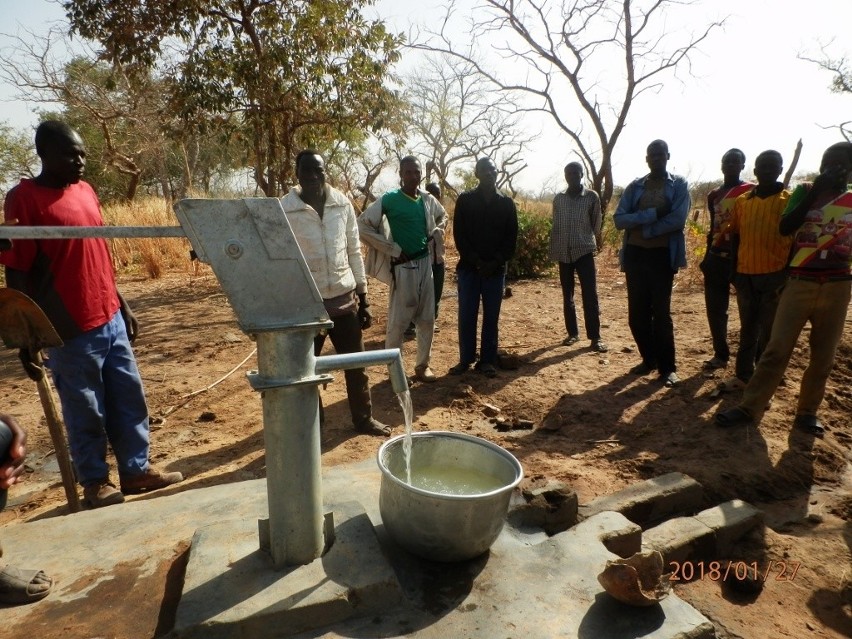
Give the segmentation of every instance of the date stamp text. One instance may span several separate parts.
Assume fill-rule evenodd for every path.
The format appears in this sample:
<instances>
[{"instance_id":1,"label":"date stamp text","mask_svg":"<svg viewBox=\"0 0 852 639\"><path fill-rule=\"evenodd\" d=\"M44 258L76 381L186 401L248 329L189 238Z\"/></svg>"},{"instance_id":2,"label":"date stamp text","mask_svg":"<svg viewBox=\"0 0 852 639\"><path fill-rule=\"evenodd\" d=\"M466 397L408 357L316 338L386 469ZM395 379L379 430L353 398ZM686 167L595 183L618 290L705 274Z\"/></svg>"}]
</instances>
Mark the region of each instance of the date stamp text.
<instances>
[{"instance_id":1,"label":"date stamp text","mask_svg":"<svg viewBox=\"0 0 852 639\"><path fill-rule=\"evenodd\" d=\"M726 581L732 579L743 581L748 579L766 582L771 579L775 581L792 581L796 578L801 562L774 560L766 563L738 561L712 561L708 562L700 561L669 561L671 572L670 581L683 581L687 582L695 580Z\"/></svg>"}]
</instances>

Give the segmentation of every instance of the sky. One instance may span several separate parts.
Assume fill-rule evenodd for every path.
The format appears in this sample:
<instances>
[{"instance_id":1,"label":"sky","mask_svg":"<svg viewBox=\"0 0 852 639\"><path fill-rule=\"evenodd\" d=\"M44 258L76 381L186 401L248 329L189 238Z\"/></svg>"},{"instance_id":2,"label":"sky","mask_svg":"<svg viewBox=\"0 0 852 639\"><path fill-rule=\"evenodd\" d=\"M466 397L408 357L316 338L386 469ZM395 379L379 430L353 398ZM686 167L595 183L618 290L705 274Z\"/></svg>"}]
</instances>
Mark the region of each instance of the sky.
<instances>
[{"instance_id":1,"label":"sky","mask_svg":"<svg viewBox=\"0 0 852 639\"><path fill-rule=\"evenodd\" d=\"M847 28L852 21L852 0L702 0L683 13L686 21L669 23L669 31L686 30L727 15L727 23L702 44L689 73L685 69L676 76L668 76L661 91L640 96L631 109L626 128L613 155L615 183L623 185L647 171L644 161L646 145L655 138L667 140L671 155L669 170L694 181L718 179L721 155L733 146L745 150L748 169L759 152L776 148L788 162L800 137L804 146L796 172L817 171L822 151L841 137L836 129L823 129L852 118L852 96L832 94L829 90L831 74L797 57L800 53L818 57L821 44L836 57L852 57ZM554 127L547 115L528 114L523 124L541 135L527 154L528 168L519 177L520 186L534 193L562 188L562 166L577 157L567 136ZM45 34L51 23L64 18L62 9L54 0L0 0L0 53L10 45L6 35L27 30ZM413 26L434 24L447 0L377 0L371 14L384 18L393 30L408 33ZM36 124L35 105L16 99L15 88L0 84L0 119L18 128ZM450 26L463 39L465 20L471 15L483 15L475 0L455 0L456 16ZM399 71L409 73L425 63L421 53L405 50ZM498 64L507 64L485 48L485 59Z\"/></svg>"}]
</instances>

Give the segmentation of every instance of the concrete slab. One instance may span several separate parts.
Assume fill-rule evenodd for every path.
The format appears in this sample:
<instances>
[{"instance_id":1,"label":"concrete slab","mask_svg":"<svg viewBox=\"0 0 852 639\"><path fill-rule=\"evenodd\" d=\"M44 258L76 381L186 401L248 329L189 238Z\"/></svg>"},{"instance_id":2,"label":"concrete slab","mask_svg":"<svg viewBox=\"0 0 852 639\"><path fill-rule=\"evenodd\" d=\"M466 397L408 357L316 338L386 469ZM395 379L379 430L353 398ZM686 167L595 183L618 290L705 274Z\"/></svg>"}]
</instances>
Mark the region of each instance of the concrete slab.
<instances>
[{"instance_id":1,"label":"concrete slab","mask_svg":"<svg viewBox=\"0 0 852 639\"><path fill-rule=\"evenodd\" d=\"M542 543L526 546L509 534L502 534L485 557L461 564L440 565L409 557L405 566L398 564L391 552L391 561L407 574L399 579L413 588L409 595L409 606L401 610L388 609L384 615L365 619L354 619L330 627L323 633L302 633L299 638L387 637L492 639L499 636L532 639L572 638L583 639L621 639L628 637L655 639L709 639L715 636L713 625L693 608L673 595L652 608L636 608L621 604L607 595L596 580L608 560L617 557L604 547L600 537L605 534L614 542L613 527L625 533L624 545L633 534L634 525L617 513L602 513Z\"/></svg>"},{"instance_id":2,"label":"concrete slab","mask_svg":"<svg viewBox=\"0 0 852 639\"><path fill-rule=\"evenodd\" d=\"M347 502L334 507L335 542L327 553L310 564L281 571L274 570L269 556L258 548L258 520L229 521L199 529L194 536L181 600L177 612L174 635L183 639L226 639L237 636L262 637L268 628L275 628L279 636L288 636L357 615L364 616L378 613L398 604L403 598L402 590L390 565L383 555L370 520L359 502Z\"/></svg>"},{"instance_id":3,"label":"concrete slab","mask_svg":"<svg viewBox=\"0 0 852 639\"><path fill-rule=\"evenodd\" d=\"M379 472L372 460L355 465L326 468L323 475L326 510L353 513L347 502L358 501L371 522L383 556L394 572L405 599L362 617L324 617L328 609L339 614L341 592L353 592L340 567L319 562L303 583L301 597L327 626L296 637L398 637L491 639L495 637L613 639L629 636L653 639L713 638L713 624L673 594L653 608L637 609L618 603L603 592L596 578L608 559L617 557L602 542L625 552L636 546L635 526L618 514L604 513L550 539L506 526L489 553L468 562L447 565L424 561L405 552L388 539L378 513ZM132 500L120 506L6 527L0 531L9 562L42 568L57 578L54 594L35 605L2 610L4 637L35 635L47 638L87 639L104 636L133 639L163 635L176 623L163 609L163 584L181 584L180 561L198 529L198 545L206 535L231 536L228 555L217 562L219 572L236 570L259 558L255 552L256 520L267 516L265 481L257 480ZM198 619L206 595L211 619L245 605L255 597L264 598L262 581L249 582L248 593L237 579L230 591L220 592L229 581L211 574L206 577L188 570L184 598L196 601ZM283 629L275 623L235 625L228 637L284 637ZM359 571L374 561L368 555L347 554L343 561ZM140 633L133 621L146 618L160 618L155 632ZM278 605L264 602L262 610ZM348 521L364 516L352 514Z\"/></svg>"}]
</instances>

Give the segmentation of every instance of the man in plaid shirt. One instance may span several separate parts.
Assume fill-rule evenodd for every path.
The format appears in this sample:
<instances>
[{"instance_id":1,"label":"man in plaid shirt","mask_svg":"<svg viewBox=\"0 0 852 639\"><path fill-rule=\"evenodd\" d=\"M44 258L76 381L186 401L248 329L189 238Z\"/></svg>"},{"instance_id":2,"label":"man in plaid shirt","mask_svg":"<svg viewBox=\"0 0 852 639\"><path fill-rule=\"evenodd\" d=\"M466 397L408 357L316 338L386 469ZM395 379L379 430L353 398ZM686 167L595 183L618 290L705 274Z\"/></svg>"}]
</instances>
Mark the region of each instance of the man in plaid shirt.
<instances>
[{"instance_id":1,"label":"man in plaid shirt","mask_svg":"<svg viewBox=\"0 0 852 639\"><path fill-rule=\"evenodd\" d=\"M608 350L607 345L601 341L599 307L596 285L596 269L594 259L595 252L601 248L601 230L602 216L599 195L582 185L583 168L579 162L572 162L565 166L564 172L568 188L554 197L550 255L559 265L559 274L563 297L563 311L566 330L568 334L562 345L571 346L580 340L574 298L575 271L580 281L585 328L592 350L603 353Z\"/></svg>"}]
</instances>

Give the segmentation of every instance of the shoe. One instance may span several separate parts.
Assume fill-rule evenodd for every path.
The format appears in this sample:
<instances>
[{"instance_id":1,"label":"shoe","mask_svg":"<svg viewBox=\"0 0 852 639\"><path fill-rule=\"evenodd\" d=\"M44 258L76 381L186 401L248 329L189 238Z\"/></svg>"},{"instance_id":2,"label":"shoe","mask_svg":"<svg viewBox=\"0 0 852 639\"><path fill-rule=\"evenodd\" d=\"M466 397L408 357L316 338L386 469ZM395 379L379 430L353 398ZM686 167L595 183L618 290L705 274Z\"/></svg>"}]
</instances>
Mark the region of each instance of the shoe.
<instances>
[{"instance_id":1,"label":"shoe","mask_svg":"<svg viewBox=\"0 0 852 639\"><path fill-rule=\"evenodd\" d=\"M604 353L608 352L609 348L607 344L606 344L600 340L593 340L591 344L591 349L596 352L600 353Z\"/></svg>"},{"instance_id":2,"label":"shoe","mask_svg":"<svg viewBox=\"0 0 852 639\"><path fill-rule=\"evenodd\" d=\"M579 341L579 337L576 335L570 335L562 341L562 345L566 346L570 346L575 344Z\"/></svg>"},{"instance_id":3,"label":"shoe","mask_svg":"<svg viewBox=\"0 0 852 639\"><path fill-rule=\"evenodd\" d=\"M488 363L480 363L479 368L479 372L487 377L492 378L496 377L497 373L496 367L492 364Z\"/></svg>"},{"instance_id":4,"label":"shoe","mask_svg":"<svg viewBox=\"0 0 852 639\"><path fill-rule=\"evenodd\" d=\"M111 505L119 504L124 502L124 494L115 487L116 486L107 480L103 480L85 485L83 489L83 502L91 508L99 508Z\"/></svg>"},{"instance_id":5,"label":"shoe","mask_svg":"<svg viewBox=\"0 0 852 639\"><path fill-rule=\"evenodd\" d=\"M136 494L160 489L183 481L183 475L179 472L162 472L150 465L147 470L139 474L128 476L120 476L120 484L122 492L129 494Z\"/></svg>"},{"instance_id":6,"label":"shoe","mask_svg":"<svg viewBox=\"0 0 852 639\"><path fill-rule=\"evenodd\" d=\"M371 417L370 418L362 422L355 424L355 429L358 433L385 437L391 435L392 431L391 427L378 421L375 418Z\"/></svg>"},{"instance_id":7,"label":"shoe","mask_svg":"<svg viewBox=\"0 0 852 639\"><path fill-rule=\"evenodd\" d=\"M717 387L720 392L733 392L742 390L747 386L747 382L737 377L732 377L718 383Z\"/></svg>"},{"instance_id":8,"label":"shoe","mask_svg":"<svg viewBox=\"0 0 852 639\"><path fill-rule=\"evenodd\" d=\"M454 375L460 375L466 372L470 369L470 364L461 362L449 368L449 374Z\"/></svg>"},{"instance_id":9,"label":"shoe","mask_svg":"<svg viewBox=\"0 0 852 639\"><path fill-rule=\"evenodd\" d=\"M722 427L728 427L747 426L752 424L754 420L753 416L746 409L739 407L735 407L724 411L717 412L714 418L716 425Z\"/></svg>"},{"instance_id":10,"label":"shoe","mask_svg":"<svg viewBox=\"0 0 852 639\"><path fill-rule=\"evenodd\" d=\"M650 363L643 361L638 364L630 369L629 373L636 375L646 375L656 370L656 364Z\"/></svg>"},{"instance_id":11,"label":"shoe","mask_svg":"<svg viewBox=\"0 0 852 639\"><path fill-rule=\"evenodd\" d=\"M671 388L679 384L680 380L676 372L673 371L667 374L660 374L660 380L663 381L665 387Z\"/></svg>"},{"instance_id":12,"label":"shoe","mask_svg":"<svg viewBox=\"0 0 852 639\"><path fill-rule=\"evenodd\" d=\"M703 368L706 370L711 370L722 369L726 368L728 363L727 360L715 356L709 360L708 360L703 363Z\"/></svg>"},{"instance_id":13,"label":"shoe","mask_svg":"<svg viewBox=\"0 0 852 639\"><path fill-rule=\"evenodd\" d=\"M422 382L427 383L431 383L437 381L437 378L429 366L424 366L420 367L415 367L415 379Z\"/></svg>"},{"instance_id":14,"label":"shoe","mask_svg":"<svg viewBox=\"0 0 852 639\"><path fill-rule=\"evenodd\" d=\"M411 323L408 328L407 327L403 334L404 336L409 338L417 336L416 335L416 327L412 324Z\"/></svg>"},{"instance_id":15,"label":"shoe","mask_svg":"<svg viewBox=\"0 0 852 639\"><path fill-rule=\"evenodd\" d=\"M794 428L805 433L818 437L823 437L826 431L821 422L816 415L804 414L800 414L795 417L793 424Z\"/></svg>"}]
</instances>

